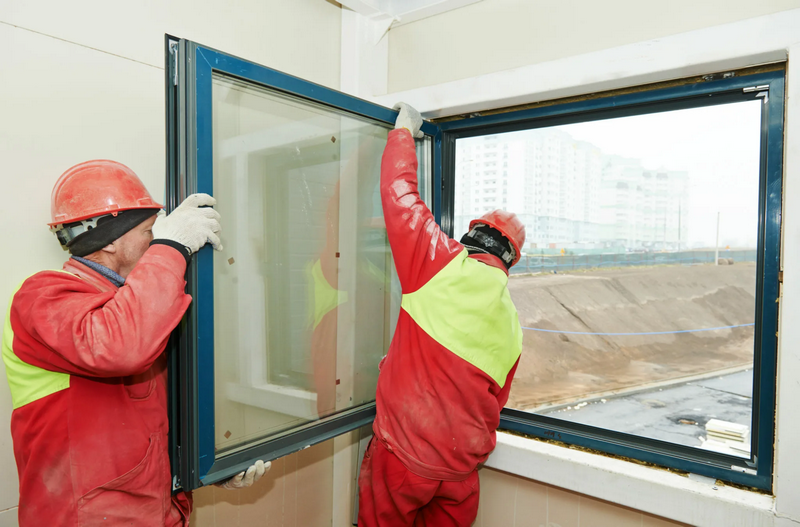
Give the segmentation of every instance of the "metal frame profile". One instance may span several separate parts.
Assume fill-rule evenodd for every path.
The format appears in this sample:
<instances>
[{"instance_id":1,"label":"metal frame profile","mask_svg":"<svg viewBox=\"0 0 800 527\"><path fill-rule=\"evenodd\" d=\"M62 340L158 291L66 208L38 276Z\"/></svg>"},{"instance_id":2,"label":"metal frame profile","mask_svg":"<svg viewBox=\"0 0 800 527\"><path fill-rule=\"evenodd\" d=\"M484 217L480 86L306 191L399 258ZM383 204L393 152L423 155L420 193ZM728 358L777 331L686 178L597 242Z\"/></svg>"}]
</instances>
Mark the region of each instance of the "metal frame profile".
<instances>
[{"instance_id":1,"label":"metal frame profile","mask_svg":"<svg viewBox=\"0 0 800 527\"><path fill-rule=\"evenodd\" d=\"M259 440L248 446L217 456L215 451L214 358L214 306L212 249L204 246L193 259L187 271L187 290L194 299L180 325L173 334L170 347L170 392L171 452L174 489L190 490L226 479L245 469L256 459L272 460L370 423L375 416L375 402L369 403L295 428L273 437ZM165 36L167 124L167 203L170 211L190 193L201 192L213 194L213 164L212 79L214 75L223 75L283 94L288 94L335 110L393 126L397 115L395 111L183 39ZM436 133L437 128L426 122L421 129L429 136Z\"/></svg>"},{"instance_id":2,"label":"metal frame profile","mask_svg":"<svg viewBox=\"0 0 800 527\"><path fill-rule=\"evenodd\" d=\"M785 73L781 64L769 71L739 76L735 73L716 76L673 87L649 89L618 95L600 96L593 99L441 122L436 147L443 162L441 169L443 227L452 236L455 183L455 145L457 139L588 121L762 99L761 157L757 265L751 459L747 459L667 442L566 421L507 408L501 414L500 428L540 438L560 441L608 453L766 490L771 490L772 480L775 402L778 298L779 289L784 97Z\"/></svg>"}]
</instances>

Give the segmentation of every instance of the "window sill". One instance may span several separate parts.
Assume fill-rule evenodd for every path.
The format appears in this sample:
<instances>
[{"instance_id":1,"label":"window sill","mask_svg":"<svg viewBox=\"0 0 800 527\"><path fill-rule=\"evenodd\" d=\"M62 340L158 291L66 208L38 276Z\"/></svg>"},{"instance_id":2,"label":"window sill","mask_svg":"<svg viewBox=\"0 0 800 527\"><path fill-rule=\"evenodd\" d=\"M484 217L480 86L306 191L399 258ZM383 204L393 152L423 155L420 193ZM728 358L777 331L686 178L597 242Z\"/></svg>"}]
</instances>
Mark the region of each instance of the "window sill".
<instances>
[{"instance_id":1,"label":"window sill","mask_svg":"<svg viewBox=\"0 0 800 527\"><path fill-rule=\"evenodd\" d=\"M269 384L265 384L257 386L250 386L234 383L229 383L226 388L227 397L232 401L290 416L308 419L316 414L316 403L317 397L315 393L295 388Z\"/></svg>"},{"instance_id":2,"label":"window sill","mask_svg":"<svg viewBox=\"0 0 800 527\"><path fill-rule=\"evenodd\" d=\"M741 489L699 481L662 469L640 465L623 460L571 449L498 431L496 448L484 466L502 471L666 518L697 526L726 525L771 526L775 525L774 497Z\"/></svg>"}]
</instances>

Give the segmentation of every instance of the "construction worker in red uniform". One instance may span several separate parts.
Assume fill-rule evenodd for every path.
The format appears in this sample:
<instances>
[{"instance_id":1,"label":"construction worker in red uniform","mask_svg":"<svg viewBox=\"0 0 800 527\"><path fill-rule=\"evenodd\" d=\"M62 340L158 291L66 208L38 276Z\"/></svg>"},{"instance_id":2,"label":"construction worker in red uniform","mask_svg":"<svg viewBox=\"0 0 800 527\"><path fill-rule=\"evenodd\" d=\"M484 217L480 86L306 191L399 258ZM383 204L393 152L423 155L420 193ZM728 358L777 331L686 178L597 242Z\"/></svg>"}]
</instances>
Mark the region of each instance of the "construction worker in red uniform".
<instances>
[{"instance_id":1,"label":"construction worker in red uniform","mask_svg":"<svg viewBox=\"0 0 800 527\"><path fill-rule=\"evenodd\" d=\"M525 227L515 215L498 209L472 221L460 243L444 234L418 194L414 137L420 135L422 121L417 111L401 102L395 129L389 134L381 165L381 196L387 232L403 295L396 331L380 371L377 387L377 413L373 426L374 435L363 461L359 482L359 527L437 526L470 526L477 516L479 492L478 467L495 447L500 412L506 402L522 348L522 330L507 288L508 270L519 260L525 237Z\"/></svg>"},{"instance_id":2,"label":"construction worker in red uniform","mask_svg":"<svg viewBox=\"0 0 800 527\"><path fill-rule=\"evenodd\" d=\"M62 175L53 188L51 228L72 256L60 270L38 272L24 281L13 295L3 331L2 353L13 401L11 428L20 485L19 526L188 526L192 495L181 492L172 497L167 438L168 431L165 345L172 330L177 326L192 299L185 292L184 274L191 255L208 242L221 250L219 214L211 208L216 200L205 194L191 195L169 216L157 215L162 206L154 201L135 173L121 163L99 159L74 166ZM250 486L269 466L261 462L221 485L229 488Z\"/></svg>"}]
</instances>

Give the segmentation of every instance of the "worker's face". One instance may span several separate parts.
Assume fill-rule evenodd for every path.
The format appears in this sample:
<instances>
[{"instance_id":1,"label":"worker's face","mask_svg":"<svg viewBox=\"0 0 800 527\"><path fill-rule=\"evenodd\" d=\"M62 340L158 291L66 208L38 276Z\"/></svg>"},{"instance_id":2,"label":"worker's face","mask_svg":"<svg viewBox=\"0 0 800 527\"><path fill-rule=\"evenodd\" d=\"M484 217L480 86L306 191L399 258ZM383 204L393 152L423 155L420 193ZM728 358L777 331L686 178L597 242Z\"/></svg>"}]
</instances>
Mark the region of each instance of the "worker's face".
<instances>
[{"instance_id":1,"label":"worker's face","mask_svg":"<svg viewBox=\"0 0 800 527\"><path fill-rule=\"evenodd\" d=\"M152 228L157 216L154 215L129 231L112 243L116 246L116 261L117 273L125 279L147 250L153 238Z\"/></svg>"}]
</instances>

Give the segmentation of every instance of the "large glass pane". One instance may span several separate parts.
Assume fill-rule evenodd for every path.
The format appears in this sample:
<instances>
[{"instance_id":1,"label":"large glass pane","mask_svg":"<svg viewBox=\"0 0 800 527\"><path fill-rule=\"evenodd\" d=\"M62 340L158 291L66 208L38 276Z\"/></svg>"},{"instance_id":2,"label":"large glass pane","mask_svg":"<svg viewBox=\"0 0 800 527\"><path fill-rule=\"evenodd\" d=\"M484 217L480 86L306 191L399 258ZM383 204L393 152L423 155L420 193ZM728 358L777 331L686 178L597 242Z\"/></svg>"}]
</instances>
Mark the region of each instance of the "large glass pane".
<instances>
[{"instance_id":1,"label":"large glass pane","mask_svg":"<svg viewBox=\"0 0 800 527\"><path fill-rule=\"evenodd\" d=\"M509 407L619 431L749 457L751 423L761 127L761 101L743 102L459 139L456 150L455 234L463 234L470 219L498 207L518 213L526 225L527 239L522 260L514 269L509 287L524 329L524 348L510 395Z\"/></svg>"},{"instance_id":2,"label":"large glass pane","mask_svg":"<svg viewBox=\"0 0 800 527\"><path fill-rule=\"evenodd\" d=\"M378 184L380 161L390 127L384 124L351 116L299 99L216 75L213 81L214 194L222 218L224 251L214 254L215 396L217 452L229 451L306 423L374 400L379 362L388 347L400 300L382 216Z\"/></svg>"}]
</instances>

